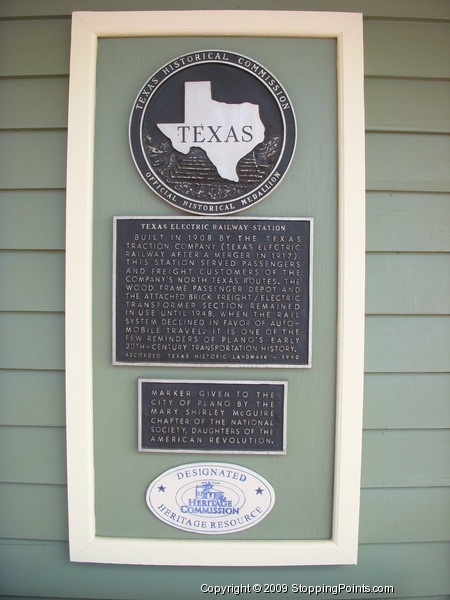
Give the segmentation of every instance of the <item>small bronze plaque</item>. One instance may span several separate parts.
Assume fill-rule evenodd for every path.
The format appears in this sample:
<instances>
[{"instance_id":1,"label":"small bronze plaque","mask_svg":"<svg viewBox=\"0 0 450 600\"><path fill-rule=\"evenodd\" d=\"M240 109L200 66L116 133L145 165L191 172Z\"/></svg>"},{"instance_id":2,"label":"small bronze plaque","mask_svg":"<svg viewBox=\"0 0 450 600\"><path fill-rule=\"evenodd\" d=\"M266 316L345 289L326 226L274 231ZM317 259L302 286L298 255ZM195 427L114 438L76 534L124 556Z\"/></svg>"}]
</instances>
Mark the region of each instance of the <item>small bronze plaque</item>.
<instances>
[{"instance_id":1,"label":"small bronze plaque","mask_svg":"<svg viewBox=\"0 0 450 600\"><path fill-rule=\"evenodd\" d=\"M138 450L143 451L217 452L224 453L285 453L286 400L287 382L209 381L138 380L139 415Z\"/></svg>"},{"instance_id":2,"label":"small bronze plaque","mask_svg":"<svg viewBox=\"0 0 450 600\"><path fill-rule=\"evenodd\" d=\"M262 199L277 187L290 165L296 142L296 122L291 102L281 83L264 67L251 59L229 51L203 50L179 57L162 67L146 82L134 102L130 117L129 136L131 152L138 171L148 186L164 200L187 212L204 215L232 213L242 210Z\"/></svg>"},{"instance_id":3,"label":"small bronze plaque","mask_svg":"<svg viewBox=\"0 0 450 600\"><path fill-rule=\"evenodd\" d=\"M125 365L175 365L210 366L217 365L259 367L271 366L290 367L310 367L311 255L312 225L311 219L215 218L115 217L114 222L113 309L113 363Z\"/></svg>"}]
</instances>

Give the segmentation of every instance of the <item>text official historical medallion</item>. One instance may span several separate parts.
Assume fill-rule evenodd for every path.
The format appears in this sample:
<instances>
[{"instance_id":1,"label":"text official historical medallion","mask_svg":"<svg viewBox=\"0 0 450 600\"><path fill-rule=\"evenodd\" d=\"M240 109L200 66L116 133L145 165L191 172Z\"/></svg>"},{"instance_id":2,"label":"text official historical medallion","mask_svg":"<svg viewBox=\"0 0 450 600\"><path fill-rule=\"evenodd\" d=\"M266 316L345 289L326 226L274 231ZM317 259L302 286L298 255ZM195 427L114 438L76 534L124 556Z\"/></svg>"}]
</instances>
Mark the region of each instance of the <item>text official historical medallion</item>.
<instances>
[{"instance_id":1,"label":"text official historical medallion","mask_svg":"<svg viewBox=\"0 0 450 600\"><path fill-rule=\"evenodd\" d=\"M220 215L240 211L263 199L280 183L290 164L296 144L296 123L292 104L283 86L270 72L252 59L228 51L204 50L186 54L165 65L150 77L137 96L131 112L129 131L130 147L137 169L149 187L166 201L187 212L204 215Z\"/></svg>"}]
</instances>

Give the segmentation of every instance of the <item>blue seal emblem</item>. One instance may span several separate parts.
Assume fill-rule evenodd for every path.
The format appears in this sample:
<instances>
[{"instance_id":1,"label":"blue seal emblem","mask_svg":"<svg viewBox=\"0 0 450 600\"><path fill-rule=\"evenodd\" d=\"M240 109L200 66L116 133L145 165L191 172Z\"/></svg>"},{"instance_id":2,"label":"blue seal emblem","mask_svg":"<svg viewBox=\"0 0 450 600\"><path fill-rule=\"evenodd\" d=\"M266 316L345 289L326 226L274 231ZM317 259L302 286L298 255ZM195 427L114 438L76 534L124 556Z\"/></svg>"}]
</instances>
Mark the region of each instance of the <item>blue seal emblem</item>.
<instances>
[{"instance_id":1,"label":"blue seal emblem","mask_svg":"<svg viewBox=\"0 0 450 600\"><path fill-rule=\"evenodd\" d=\"M236 532L252 527L266 517L274 505L275 495L273 488L264 478L252 471L241 466L222 463L193 463L170 469L154 480L148 487L146 494L146 501L149 508L157 518L169 525L186 531L210 535Z\"/></svg>"}]
</instances>

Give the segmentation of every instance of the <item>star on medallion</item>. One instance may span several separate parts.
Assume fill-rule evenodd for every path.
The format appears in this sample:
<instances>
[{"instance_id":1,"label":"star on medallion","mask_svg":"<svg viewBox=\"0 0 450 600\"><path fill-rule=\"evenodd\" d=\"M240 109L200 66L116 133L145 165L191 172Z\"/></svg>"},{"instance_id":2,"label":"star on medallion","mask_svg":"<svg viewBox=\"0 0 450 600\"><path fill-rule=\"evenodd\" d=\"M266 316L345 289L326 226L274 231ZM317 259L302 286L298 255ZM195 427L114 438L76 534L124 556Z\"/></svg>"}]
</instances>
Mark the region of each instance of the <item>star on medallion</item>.
<instances>
[{"instance_id":1,"label":"star on medallion","mask_svg":"<svg viewBox=\"0 0 450 600\"><path fill-rule=\"evenodd\" d=\"M162 485L161 484L158 488L159 493L160 492L164 492L166 491L166 487Z\"/></svg>"},{"instance_id":2,"label":"star on medallion","mask_svg":"<svg viewBox=\"0 0 450 600\"><path fill-rule=\"evenodd\" d=\"M257 495L262 495L263 491L263 489L259 487L255 490L255 491Z\"/></svg>"}]
</instances>

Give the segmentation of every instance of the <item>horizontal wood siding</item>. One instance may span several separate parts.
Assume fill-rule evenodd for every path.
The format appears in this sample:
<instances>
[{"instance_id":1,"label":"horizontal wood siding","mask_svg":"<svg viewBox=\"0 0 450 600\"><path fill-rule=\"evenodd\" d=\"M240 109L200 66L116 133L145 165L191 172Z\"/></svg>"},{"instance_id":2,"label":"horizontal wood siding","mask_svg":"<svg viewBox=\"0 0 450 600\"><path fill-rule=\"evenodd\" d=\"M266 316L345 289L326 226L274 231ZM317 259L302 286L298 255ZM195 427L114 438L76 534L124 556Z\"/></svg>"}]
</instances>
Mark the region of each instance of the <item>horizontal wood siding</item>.
<instances>
[{"instance_id":1,"label":"horizontal wood siding","mask_svg":"<svg viewBox=\"0 0 450 600\"><path fill-rule=\"evenodd\" d=\"M441 23L417 21L385 21L387 20L366 20L364 30L365 52L365 72L367 76L436 79L449 78L450 74L450 24L446 22Z\"/></svg>"},{"instance_id":2,"label":"horizontal wood siding","mask_svg":"<svg viewBox=\"0 0 450 600\"><path fill-rule=\"evenodd\" d=\"M2 215L0 222L0 248L11 250L60 250L65 248L65 192L52 190L38 191L33 190L27 191L14 191L0 191L0 211ZM21 224L11 228L11 223Z\"/></svg>"},{"instance_id":3,"label":"horizontal wood siding","mask_svg":"<svg viewBox=\"0 0 450 600\"><path fill-rule=\"evenodd\" d=\"M149 10L149 0L127 0L125 9L122 0L64 0L48 0L37 2L33 0L3 0L0 12L0 17L7 18L57 17L70 16L73 11L80 11ZM382 18L434 20L450 20L450 9L447 0L395 0L380 0L376 2L361 0L346 0L341 3L340 10L350 12L363 12L366 18ZM302 0L298 2L279 1L275 3L271 0L259 0L257 9L264 10L303 10L336 11L336 0ZM231 3L227 0L216 0L208 2L201 0L189 0L188 4L183 0L173 0L170 4L170 10L240 9L249 10L255 9L254 0L242 0L239 5ZM153 0L151 10L168 10L167 2L163 0Z\"/></svg>"},{"instance_id":4,"label":"horizontal wood siding","mask_svg":"<svg viewBox=\"0 0 450 600\"><path fill-rule=\"evenodd\" d=\"M104 599L109 598L123 598L127 600L172 600L176 598L196 599L204 596L200 591L201 583L216 585L246 584L256 581L260 584L278 582L312 585L391 585L395 582L397 594L379 594L375 597L405 598L443 596L448 598L448 565L450 554L447 544L442 542L407 544L401 543L389 545L389 567L387 574L383 566L386 562L386 546L382 544L361 545L357 572L353 566L333 567L317 567L313 569L279 568L257 570L248 568L221 568L195 569L187 567L162 567L96 566L80 563L70 564L67 558L67 544L55 542L44 545L40 542L25 544L20 540L15 543L0 545L0 560L4 568L4 589L8 595L13 588L19 596L36 597L36 590L47 590L46 598L63 598L66 590L71 589L72 597ZM28 576L19 578L14 576L19 563ZM342 593L339 597L351 600L355 598L355 593Z\"/></svg>"},{"instance_id":5,"label":"horizontal wood siding","mask_svg":"<svg viewBox=\"0 0 450 600\"><path fill-rule=\"evenodd\" d=\"M447 0L344 0L338 4L332 0L210 2L175 0L170 9L241 8L364 11L367 175L367 232L366 363L359 566L340 567L241 569L107 566L76 564L68 561L64 409L64 282L66 134L71 11L78 10L124 10L167 9L167 1L150 0L4 0L0 4L0 272L0 538L0 593L4 599L39 599L104 598L156 600L202 597L201 582L223 585L272 582L318 584L395 585L395 592L376 597L443 600L449 593L450 532L449 441L450 411L449 227L450 219L450 5ZM340 598L358 597L344 592Z\"/></svg>"},{"instance_id":6,"label":"horizontal wood siding","mask_svg":"<svg viewBox=\"0 0 450 600\"><path fill-rule=\"evenodd\" d=\"M446 372L450 357L450 320L448 316L443 317L415 316L374 316L366 318L366 372L370 373L381 372L385 373L394 372Z\"/></svg>"},{"instance_id":7,"label":"horizontal wood siding","mask_svg":"<svg viewBox=\"0 0 450 600\"><path fill-rule=\"evenodd\" d=\"M0 176L4 189L12 190L65 188L66 166L66 156L67 136L66 131L54 130L34 131L23 130L19 131L6 131L0 132L0 151L3 158L0 168Z\"/></svg>"},{"instance_id":8,"label":"horizontal wood siding","mask_svg":"<svg viewBox=\"0 0 450 600\"><path fill-rule=\"evenodd\" d=\"M425 133L450 133L450 82L445 80L428 80L376 78L367 78L365 84L366 106L366 128L368 132L383 131L405 131ZM2 101L2 110L0 114L0 129L63 129L67 127L68 76L62 75L58 77L41 77L7 78L0 80L0 97Z\"/></svg>"},{"instance_id":9,"label":"horizontal wood siding","mask_svg":"<svg viewBox=\"0 0 450 600\"><path fill-rule=\"evenodd\" d=\"M405 77L435 79L449 78L450 74L450 26L449 22L407 21L394 21L379 19L365 21L364 35L365 49L365 76L370 77ZM70 18L65 19L29 19L7 20L0 22L1 55L0 64L0 76L18 77L67 75L69 71L69 48L67 41L70 36ZM298 6L291 8L298 11Z\"/></svg>"},{"instance_id":10,"label":"horizontal wood siding","mask_svg":"<svg viewBox=\"0 0 450 600\"><path fill-rule=\"evenodd\" d=\"M448 276L450 269L450 256L446 254L429 254L408 253L393 255L386 253L375 253L367 256L367 287L366 294L367 314L447 315L450 308L450 282ZM0 251L0 276L3 283L0 293L0 310L7 311L60 312L64 311L64 256L62 252L45 251L41 252L23 251L10 252ZM389 290L386 294L380 295L380 289ZM434 291L433 297L428 293L431 287Z\"/></svg>"},{"instance_id":11,"label":"horizontal wood siding","mask_svg":"<svg viewBox=\"0 0 450 600\"><path fill-rule=\"evenodd\" d=\"M388 373L373 373L365 375L364 414L364 428L384 430L389 429L437 429L450 427L450 404L449 400L450 380L450 375L445 373Z\"/></svg>"},{"instance_id":12,"label":"horizontal wood siding","mask_svg":"<svg viewBox=\"0 0 450 600\"><path fill-rule=\"evenodd\" d=\"M450 220L450 198L448 194L411 193L411 194L387 192L369 192L366 196L366 227L367 231L366 246L368 252L384 251L397 252L450 252L450 237L448 233L448 224Z\"/></svg>"},{"instance_id":13,"label":"horizontal wood siding","mask_svg":"<svg viewBox=\"0 0 450 600\"><path fill-rule=\"evenodd\" d=\"M447 541L450 534L450 489L446 487L413 488L362 489L361 496L360 542L380 544ZM66 501L67 490L65 485L20 484L4 483L0 485L0 502L4 518L0 518L0 537L6 538L63 541L68 541L68 531ZM373 514L380 514L380 519L373 520Z\"/></svg>"},{"instance_id":14,"label":"horizontal wood siding","mask_svg":"<svg viewBox=\"0 0 450 600\"><path fill-rule=\"evenodd\" d=\"M45 312L64 311L64 252L32 252L28 251L0 252L0 278L3 283L0 293L0 310L29 311L40 311Z\"/></svg>"},{"instance_id":15,"label":"horizontal wood siding","mask_svg":"<svg viewBox=\"0 0 450 600\"><path fill-rule=\"evenodd\" d=\"M13 21L6 20L0 23L0 77L18 77L68 75L69 69L70 43L70 18L62 20L58 19L19 20Z\"/></svg>"},{"instance_id":16,"label":"horizontal wood siding","mask_svg":"<svg viewBox=\"0 0 450 600\"><path fill-rule=\"evenodd\" d=\"M448 471L446 460L450 439L450 433L446 430L383 431L371 430L364 433L362 487L396 487L446 486L448 482ZM63 428L53 427L1 427L0 449L3 457L2 474L2 483L38 483L62 485L66 483L65 460L65 432ZM421 453L417 457L415 450L420 445Z\"/></svg>"},{"instance_id":17,"label":"horizontal wood siding","mask_svg":"<svg viewBox=\"0 0 450 600\"><path fill-rule=\"evenodd\" d=\"M366 310L368 314L404 314L445 315L450 312L450 254L429 254L408 253L393 255L386 253L376 253L367 256ZM434 290L433 296L429 294L430 289Z\"/></svg>"},{"instance_id":18,"label":"horizontal wood siding","mask_svg":"<svg viewBox=\"0 0 450 600\"><path fill-rule=\"evenodd\" d=\"M27 76L23 79L12 78L0 80L0 97L2 101L2 110L0 116L0 129L32 129L67 128L67 114L69 78L65 76L51 78L47 77L31 78Z\"/></svg>"},{"instance_id":19,"label":"horizontal wood siding","mask_svg":"<svg viewBox=\"0 0 450 600\"><path fill-rule=\"evenodd\" d=\"M6 352L6 340L8 350L6 358L2 362L3 368L10 369L55 370L64 370L64 315L52 313L0 313L0 338L2 342L2 350Z\"/></svg>"},{"instance_id":20,"label":"horizontal wood siding","mask_svg":"<svg viewBox=\"0 0 450 600\"><path fill-rule=\"evenodd\" d=\"M366 125L367 131L385 131L400 132L404 131L426 133L450 133L450 82L446 80L430 80L375 78L367 78L365 82Z\"/></svg>"},{"instance_id":21,"label":"horizontal wood siding","mask_svg":"<svg viewBox=\"0 0 450 600\"><path fill-rule=\"evenodd\" d=\"M447 399L450 386L450 375L439 373L407 373L403 374L395 373L384 374L374 373L365 375L365 394L364 427L367 430L406 429L440 429L450 427L450 404ZM3 371L0 380L0 420L3 425L20 426L52 426L63 427L65 423L64 398L64 371L35 371L14 369Z\"/></svg>"},{"instance_id":22,"label":"horizontal wood siding","mask_svg":"<svg viewBox=\"0 0 450 600\"><path fill-rule=\"evenodd\" d=\"M385 190L390 191L435 192L447 193L450 187L450 175L448 167L448 157L450 153L450 140L449 136L388 133L368 133L366 137L366 159L368 163L366 167L366 185L368 190L373 191Z\"/></svg>"},{"instance_id":23,"label":"horizontal wood siding","mask_svg":"<svg viewBox=\"0 0 450 600\"><path fill-rule=\"evenodd\" d=\"M65 423L65 384L63 371L36 371L15 369L2 371L0 379L0 421L2 425L23 426L52 426L63 427Z\"/></svg>"},{"instance_id":24,"label":"horizontal wood siding","mask_svg":"<svg viewBox=\"0 0 450 600\"><path fill-rule=\"evenodd\" d=\"M450 142L448 136L389 133L390 134L370 133L366 137L367 169L367 187L369 191L437 192L446 193L450 186L450 178L447 159L450 153ZM67 141L66 131L60 130L44 130L34 131L0 131L0 151L3 158L0 168L0 175L4 189L13 190L65 188L65 152Z\"/></svg>"}]
</instances>

